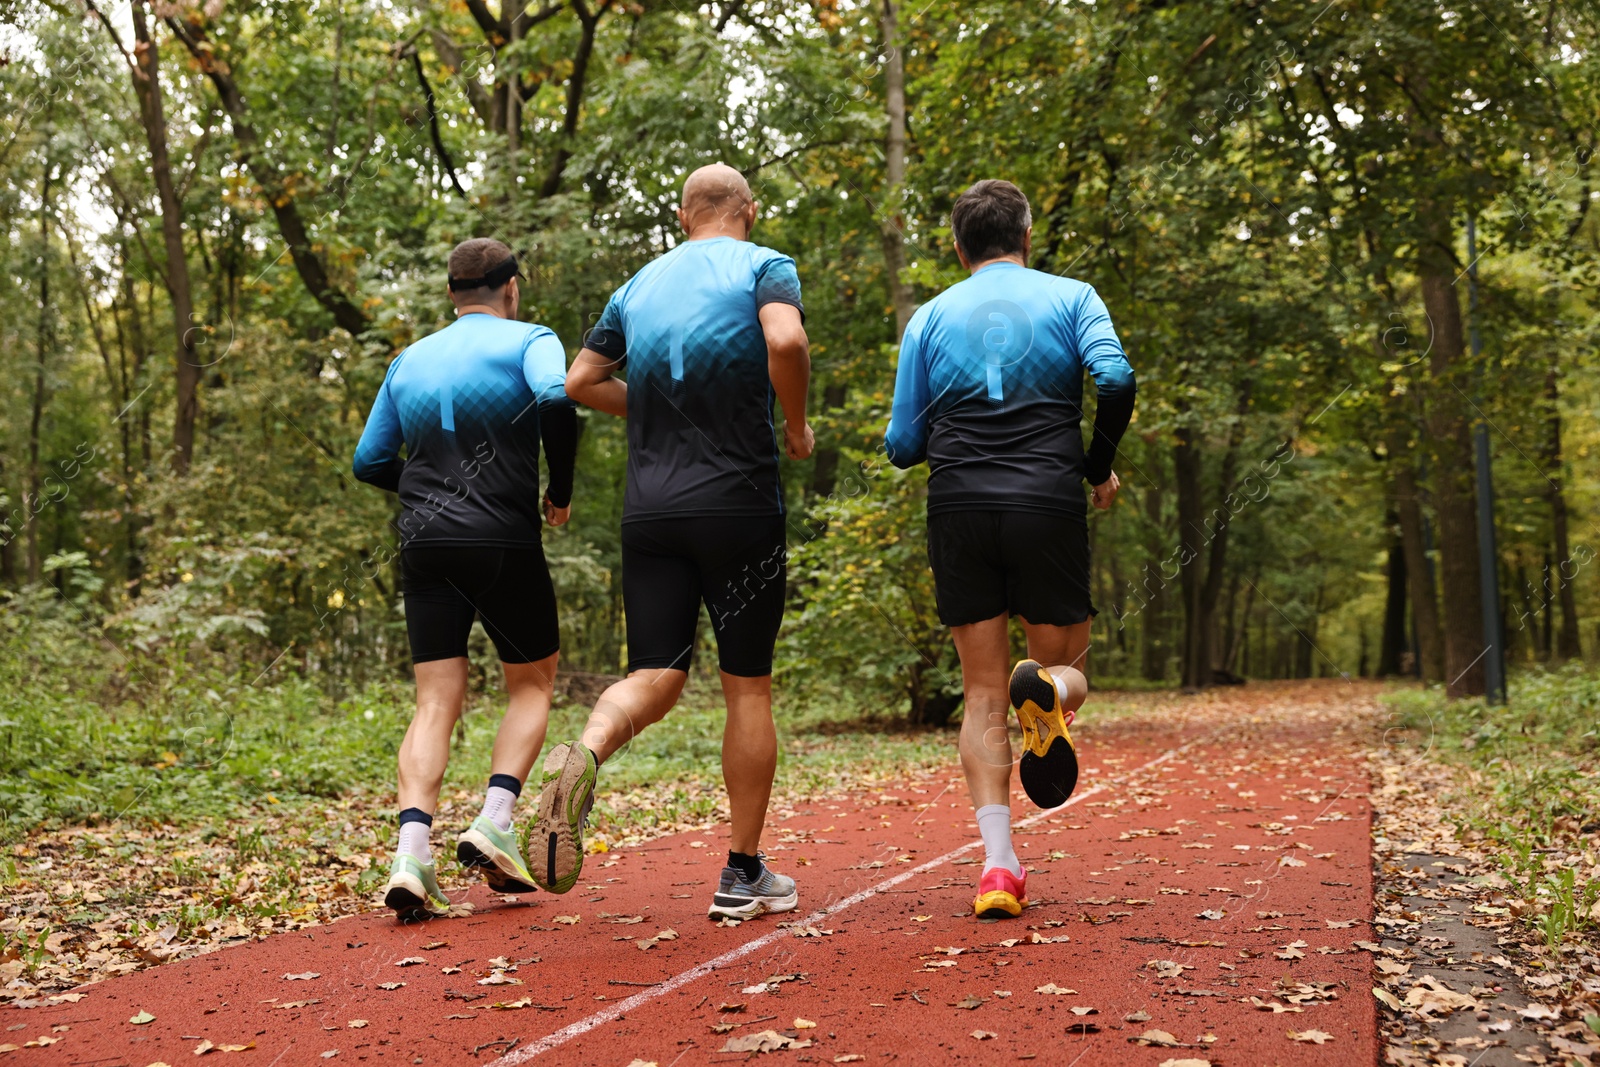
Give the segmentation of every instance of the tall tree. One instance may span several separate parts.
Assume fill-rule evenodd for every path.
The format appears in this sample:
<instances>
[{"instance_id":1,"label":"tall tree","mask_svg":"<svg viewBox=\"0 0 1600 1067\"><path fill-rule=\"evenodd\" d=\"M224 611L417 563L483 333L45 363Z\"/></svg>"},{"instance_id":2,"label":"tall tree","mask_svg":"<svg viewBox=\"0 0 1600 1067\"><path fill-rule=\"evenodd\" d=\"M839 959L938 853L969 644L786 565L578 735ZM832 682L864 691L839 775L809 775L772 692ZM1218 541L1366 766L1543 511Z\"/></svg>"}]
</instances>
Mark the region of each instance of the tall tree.
<instances>
[{"instance_id":1,"label":"tall tree","mask_svg":"<svg viewBox=\"0 0 1600 1067\"><path fill-rule=\"evenodd\" d=\"M189 8L182 18L173 15L165 20L215 88L220 101L230 121L237 148L237 158L262 189L297 272L309 293L333 318L336 324L358 338L372 325L369 316L359 303L335 282L302 213L297 195L268 156L224 49L208 36L203 12Z\"/></svg>"},{"instance_id":2,"label":"tall tree","mask_svg":"<svg viewBox=\"0 0 1600 1067\"><path fill-rule=\"evenodd\" d=\"M886 115L884 189L881 207L881 230L887 279L895 320L895 343L899 342L914 310L914 299L910 284L905 277L905 219L902 206L906 176L906 112L904 59L899 38L895 0L881 0L879 19L884 61L884 86Z\"/></svg>"},{"instance_id":3,"label":"tall tree","mask_svg":"<svg viewBox=\"0 0 1600 1067\"><path fill-rule=\"evenodd\" d=\"M42 503L41 426L46 400L48 358L52 347L52 312L49 289L51 190L55 162L51 150L51 140L47 136L44 148L38 221L39 243L38 266L38 312L36 332L36 356L28 446L27 486L25 495L26 549L27 578L30 583L38 582L41 576L41 559L38 516Z\"/></svg>"},{"instance_id":4,"label":"tall tree","mask_svg":"<svg viewBox=\"0 0 1600 1067\"><path fill-rule=\"evenodd\" d=\"M175 342L175 375L176 399L172 441L172 467L179 475L187 473L192 463L202 367L196 353L196 329L192 288L185 247L183 209L174 181L168 145L168 130L161 77L159 46L150 31L143 0L133 0L131 8L135 45L130 55L108 18L91 0L87 0L127 64L140 108L140 118L150 157L150 166L161 216L165 261L158 266L171 301Z\"/></svg>"}]
</instances>

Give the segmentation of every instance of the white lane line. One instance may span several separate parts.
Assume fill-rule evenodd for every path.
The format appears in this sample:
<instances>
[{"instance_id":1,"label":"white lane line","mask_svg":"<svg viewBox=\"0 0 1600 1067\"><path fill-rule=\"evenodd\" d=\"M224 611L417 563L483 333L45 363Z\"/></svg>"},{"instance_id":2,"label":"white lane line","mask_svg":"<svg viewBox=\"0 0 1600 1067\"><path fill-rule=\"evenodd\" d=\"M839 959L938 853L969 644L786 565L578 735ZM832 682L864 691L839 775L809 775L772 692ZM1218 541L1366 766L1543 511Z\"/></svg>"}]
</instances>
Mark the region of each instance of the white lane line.
<instances>
[{"instance_id":1,"label":"white lane line","mask_svg":"<svg viewBox=\"0 0 1600 1067\"><path fill-rule=\"evenodd\" d=\"M513 1067L539 1056L739 959L768 947L781 939L794 936L794 929L784 928L770 932L680 973L655 986L610 1005L538 1040L512 1050L486 1067ZM814 912L798 922L798 926L813 925L835 914L880 894L904 882L945 864L978 847L982 841L974 840L924 864L882 881ZM1016 828L1021 829L1048 818L1077 803L1124 782L1181 754L1201 740L1196 739L1170 750L1129 772L1075 795L1058 807L1041 811L1017 823Z\"/></svg>"}]
</instances>

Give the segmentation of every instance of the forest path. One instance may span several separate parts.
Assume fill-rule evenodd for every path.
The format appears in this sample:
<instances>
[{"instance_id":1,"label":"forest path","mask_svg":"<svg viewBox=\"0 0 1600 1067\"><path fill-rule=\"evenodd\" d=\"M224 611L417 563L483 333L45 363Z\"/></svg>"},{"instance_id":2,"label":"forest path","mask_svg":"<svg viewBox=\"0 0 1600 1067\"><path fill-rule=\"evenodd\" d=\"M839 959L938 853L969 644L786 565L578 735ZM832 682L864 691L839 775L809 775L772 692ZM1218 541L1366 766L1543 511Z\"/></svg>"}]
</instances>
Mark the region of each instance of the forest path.
<instances>
[{"instance_id":1,"label":"forest path","mask_svg":"<svg viewBox=\"0 0 1600 1067\"><path fill-rule=\"evenodd\" d=\"M1084 774L1069 805L1039 813L1016 790L1014 805L1033 904L1017 921L976 921L970 908L981 857L958 767L896 788L803 804L775 823L765 844L774 866L799 880L800 911L722 927L704 915L727 846L723 834L685 833L590 858L573 893L504 898L475 887L461 916L406 927L378 911L85 986L80 1000L0 1012L1 1042L55 1041L9 1054L6 1063L104 1067L188 1062L205 1041L225 1060L269 1065L358 1060L399 1064L691 1064L741 1061L764 1044L780 1062L1038 1062L1158 1066L1170 1060L1262 1065L1375 1063L1379 1046L1371 988L1373 895L1365 750L1374 740L1375 687L1326 685L1250 686L1095 724L1092 703L1076 732Z\"/></svg>"}]
</instances>

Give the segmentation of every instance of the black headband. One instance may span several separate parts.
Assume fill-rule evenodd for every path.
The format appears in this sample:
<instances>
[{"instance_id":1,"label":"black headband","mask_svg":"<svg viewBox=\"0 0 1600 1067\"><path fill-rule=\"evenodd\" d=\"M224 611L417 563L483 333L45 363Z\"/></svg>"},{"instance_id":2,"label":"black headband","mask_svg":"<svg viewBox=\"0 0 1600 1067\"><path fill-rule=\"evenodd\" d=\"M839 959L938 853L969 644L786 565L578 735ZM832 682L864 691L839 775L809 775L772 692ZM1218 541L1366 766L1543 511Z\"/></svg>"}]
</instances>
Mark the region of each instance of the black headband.
<instances>
[{"instance_id":1,"label":"black headband","mask_svg":"<svg viewBox=\"0 0 1600 1067\"><path fill-rule=\"evenodd\" d=\"M450 291L474 290L481 288L499 288L519 273L518 262L514 252L498 265L476 278L462 278L450 277L448 284Z\"/></svg>"}]
</instances>

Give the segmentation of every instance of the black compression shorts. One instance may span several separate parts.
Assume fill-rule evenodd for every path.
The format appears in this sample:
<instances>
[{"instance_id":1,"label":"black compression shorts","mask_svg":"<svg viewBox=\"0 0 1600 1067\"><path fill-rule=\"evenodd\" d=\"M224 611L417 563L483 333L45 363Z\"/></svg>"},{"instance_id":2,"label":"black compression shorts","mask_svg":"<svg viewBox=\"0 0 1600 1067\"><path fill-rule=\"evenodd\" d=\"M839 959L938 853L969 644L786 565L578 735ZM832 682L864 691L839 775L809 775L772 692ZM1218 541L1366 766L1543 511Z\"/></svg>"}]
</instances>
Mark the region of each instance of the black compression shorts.
<instances>
[{"instance_id":1,"label":"black compression shorts","mask_svg":"<svg viewBox=\"0 0 1600 1067\"><path fill-rule=\"evenodd\" d=\"M414 663L466 656L473 618L480 619L502 662L515 664L533 662L547 657L559 650L558 614L553 585L541 547L511 548L464 546L405 548L401 553L407 631Z\"/></svg>"},{"instance_id":2,"label":"black compression shorts","mask_svg":"<svg viewBox=\"0 0 1600 1067\"><path fill-rule=\"evenodd\" d=\"M934 574L938 617L947 626L968 625L1004 614L1017 615L1031 624L1065 626L1085 622L1097 613L1090 600L1088 529L1084 517L1034 512L953 511L928 516L928 553Z\"/></svg>"},{"instance_id":3,"label":"black compression shorts","mask_svg":"<svg viewBox=\"0 0 1600 1067\"><path fill-rule=\"evenodd\" d=\"M630 671L664 668L687 670L691 662L701 602L705 602L717 642L720 669L733 676L758 677L771 675L773 652L784 606L786 574L786 524L782 515L645 519L623 524L621 540L624 600Z\"/></svg>"}]
</instances>

